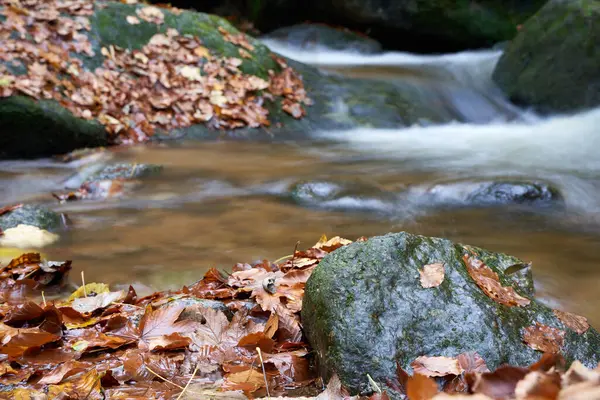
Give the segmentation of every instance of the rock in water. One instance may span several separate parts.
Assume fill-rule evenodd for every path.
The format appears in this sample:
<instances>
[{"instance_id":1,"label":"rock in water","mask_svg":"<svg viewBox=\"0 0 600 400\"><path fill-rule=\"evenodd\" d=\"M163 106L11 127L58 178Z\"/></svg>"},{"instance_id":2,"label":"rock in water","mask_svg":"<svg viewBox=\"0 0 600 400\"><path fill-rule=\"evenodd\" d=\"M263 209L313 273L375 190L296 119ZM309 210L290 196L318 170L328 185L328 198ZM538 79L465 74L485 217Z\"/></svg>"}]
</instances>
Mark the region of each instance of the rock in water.
<instances>
[{"instance_id":1,"label":"rock in water","mask_svg":"<svg viewBox=\"0 0 600 400\"><path fill-rule=\"evenodd\" d=\"M302 310L302 320L305 332L316 353L322 375L327 377L337 372L343 384L354 393L369 390L368 374L382 386L396 375L396 362L410 371L410 363L420 356L441 356L454 357L464 352L474 351L481 355L491 370L505 363L516 365L528 365L538 360L542 354L523 343L524 329L538 323L558 329L566 334L561 350L569 362L577 358L589 366L596 366L599 360L600 334L592 328L580 335L562 324L551 309L534 300L532 276L529 268L507 275L502 274L508 267L523 262L513 257L455 243L445 239L419 236L403 232L373 238L365 242L357 242L333 252L324 258L308 280ZM532 301L524 307L502 305L489 298L470 276L463 260L465 254L482 261L498 274L502 286L512 286L515 292ZM427 264L444 264L445 276L439 287L425 288L421 286L419 270Z\"/></svg>"},{"instance_id":2,"label":"rock in water","mask_svg":"<svg viewBox=\"0 0 600 400\"><path fill-rule=\"evenodd\" d=\"M61 224L61 218L59 214L40 206L29 205L25 205L21 207L0 216L0 229L5 230L16 227L22 224L37 227L44 230L55 230L59 228Z\"/></svg>"},{"instance_id":3,"label":"rock in water","mask_svg":"<svg viewBox=\"0 0 600 400\"><path fill-rule=\"evenodd\" d=\"M540 111L553 112L575 111L600 105L600 0L552 0L525 24L519 34L506 49L497 66L493 75L494 80L514 102L538 108Z\"/></svg>"},{"instance_id":4,"label":"rock in water","mask_svg":"<svg viewBox=\"0 0 600 400\"><path fill-rule=\"evenodd\" d=\"M374 54L382 52L382 46L376 41L366 36L360 35L348 30L332 28L326 25L305 23L277 29L262 37L268 39L275 39L284 41L289 45L305 49L317 48L322 47L337 50L353 51L365 54Z\"/></svg>"}]
</instances>

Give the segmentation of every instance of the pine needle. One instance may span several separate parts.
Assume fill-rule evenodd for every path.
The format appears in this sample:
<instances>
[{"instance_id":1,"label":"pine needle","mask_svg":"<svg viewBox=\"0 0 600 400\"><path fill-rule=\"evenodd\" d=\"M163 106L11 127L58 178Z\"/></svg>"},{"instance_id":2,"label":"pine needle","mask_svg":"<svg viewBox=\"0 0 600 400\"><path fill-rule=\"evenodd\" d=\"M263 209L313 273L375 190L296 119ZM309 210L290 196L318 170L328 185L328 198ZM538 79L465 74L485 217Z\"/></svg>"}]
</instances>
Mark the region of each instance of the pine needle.
<instances>
[{"instance_id":1,"label":"pine needle","mask_svg":"<svg viewBox=\"0 0 600 400\"><path fill-rule=\"evenodd\" d=\"M186 385L178 396L176 400L180 400L183 395L184 394L191 383L198 369L198 365L197 364L191 376Z\"/></svg>"},{"instance_id":2,"label":"pine needle","mask_svg":"<svg viewBox=\"0 0 600 400\"><path fill-rule=\"evenodd\" d=\"M256 347L261 363L264 380L266 389L267 397L267 399L270 399L270 395L268 383L265 369L261 351L259 347Z\"/></svg>"},{"instance_id":3,"label":"pine needle","mask_svg":"<svg viewBox=\"0 0 600 400\"><path fill-rule=\"evenodd\" d=\"M42 300L43 300L44 307L48 306L47 305L44 293L44 291L41 291Z\"/></svg>"}]
</instances>

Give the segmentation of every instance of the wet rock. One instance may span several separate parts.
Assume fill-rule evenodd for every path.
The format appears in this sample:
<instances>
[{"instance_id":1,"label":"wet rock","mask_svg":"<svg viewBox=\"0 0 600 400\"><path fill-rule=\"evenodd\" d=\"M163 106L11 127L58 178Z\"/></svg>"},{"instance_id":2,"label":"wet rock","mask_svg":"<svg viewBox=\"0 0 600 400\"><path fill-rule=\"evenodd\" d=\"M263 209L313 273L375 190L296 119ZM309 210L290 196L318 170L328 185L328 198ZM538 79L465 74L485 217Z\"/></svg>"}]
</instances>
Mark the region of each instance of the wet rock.
<instances>
[{"instance_id":1,"label":"wet rock","mask_svg":"<svg viewBox=\"0 0 600 400\"><path fill-rule=\"evenodd\" d=\"M596 366L599 360L600 334L592 328L580 335L563 325L549 308L534 299L531 272L529 268L507 275L503 273L509 266L523 262L513 257L472 247L465 248L446 239L418 236L403 232L373 238L365 242L358 242L333 252L324 258L308 280L302 310L302 321L305 333L316 354L321 373L327 377L336 372L352 393L368 390L368 374L382 387L396 375L396 362L410 371L410 363L420 355L453 357L468 351L475 351L482 356L489 368L493 369L502 364L527 365L538 360L542 353L525 345L522 339L524 329L538 322L565 332L564 344L561 349L569 362L577 359L589 366ZM469 275L461 257L467 253L475 256L498 274L503 286L512 286L517 293L532 300L529 305L522 307L509 307L495 302L480 289ZM420 283L419 271L425 264L444 263L446 276L439 287L423 288Z\"/></svg>"},{"instance_id":2,"label":"wet rock","mask_svg":"<svg viewBox=\"0 0 600 400\"><path fill-rule=\"evenodd\" d=\"M486 181L482 182L458 182L437 184L429 187L413 190L413 195L435 205L479 206L516 205L544 205L559 204L563 202L563 198L558 189L544 182L512 181Z\"/></svg>"},{"instance_id":3,"label":"wet rock","mask_svg":"<svg viewBox=\"0 0 600 400\"><path fill-rule=\"evenodd\" d=\"M309 49L322 47L337 50L353 51L365 54L371 54L380 53L382 49L381 45L376 41L366 36L344 29L337 29L326 25L306 23L278 29L266 35L261 38L280 40L292 46L304 49Z\"/></svg>"},{"instance_id":4,"label":"wet rock","mask_svg":"<svg viewBox=\"0 0 600 400\"><path fill-rule=\"evenodd\" d=\"M344 184L325 181L308 181L295 184L289 191L289 197L295 202L301 205L318 208L329 209L373 211L381 211L392 208L392 194L388 193L377 187L359 183L348 183Z\"/></svg>"},{"instance_id":5,"label":"wet rock","mask_svg":"<svg viewBox=\"0 0 600 400\"><path fill-rule=\"evenodd\" d=\"M5 230L15 227L21 224L34 226L49 231L58 229L62 225L61 215L41 206L29 205L25 205L21 207L0 216L0 229Z\"/></svg>"},{"instance_id":6,"label":"wet rock","mask_svg":"<svg viewBox=\"0 0 600 400\"><path fill-rule=\"evenodd\" d=\"M108 143L107 133L102 125L75 117L74 115L53 101L45 100L38 101L22 96L13 96L8 98L0 98L0 133L0 159L34 158L66 153L77 148L103 146Z\"/></svg>"},{"instance_id":7,"label":"wet rock","mask_svg":"<svg viewBox=\"0 0 600 400\"><path fill-rule=\"evenodd\" d=\"M600 105L600 26L600 5L598 1L578 0L551 0L532 18L524 24L519 34L510 44L497 64L493 77L495 81L515 103L532 106L543 112L560 112L580 110Z\"/></svg>"},{"instance_id":8,"label":"wet rock","mask_svg":"<svg viewBox=\"0 0 600 400\"><path fill-rule=\"evenodd\" d=\"M127 179L139 179L158 175L163 169L162 165L150 164L124 163L109 165L91 176L85 181L88 182L102 180Z\"/></svg>"}]
</instances>

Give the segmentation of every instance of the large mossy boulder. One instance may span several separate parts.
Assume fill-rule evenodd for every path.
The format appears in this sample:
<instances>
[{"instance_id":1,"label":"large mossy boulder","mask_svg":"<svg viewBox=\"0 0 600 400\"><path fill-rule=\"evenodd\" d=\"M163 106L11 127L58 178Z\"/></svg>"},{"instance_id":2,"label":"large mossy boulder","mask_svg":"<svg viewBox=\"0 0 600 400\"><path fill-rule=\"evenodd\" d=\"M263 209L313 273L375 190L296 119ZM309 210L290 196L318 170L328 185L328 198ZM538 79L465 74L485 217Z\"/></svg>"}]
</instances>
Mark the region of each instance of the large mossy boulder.
<instances>
[{"instance_id":1,"label":"large mossy boulder","mask_svg":"<svg viewBox=\"0 0 600 400\"><path fill-rule=\"evenodd\" d=\"M472 48L489 47L498 42L511 39L517 32L516 27L530 16L545 3L545 0L508 1L497 0L458 1L436 0L391 1L387 0L332 0L321 3L324 10L335 22L349 26L363 27L368 28L371 36L380 41L387 47L392 48L409 49L417 51L443 51L462 50ZM402 38L411 37L408 41Z\"/></svg>"},{"instance_id":2,"label":"large mossy boulder","mask_svg":"<svg viewBox=\"0 0 600 400\"><path fill-rule=\"evenodd\" d=\"M203 123L169 131L158 131L154 139L178 139L183 137L207 139L221 138L274 140L307 137L313 130L362 126L383 127L396 127L421 123L444 122L457 118L451 111L442 106L434 107L431 103L440 100L434 89L407 82L390 83L346 78L332 74L323 73L313 67L290 61L288 62L302 77L306 91L315 104L306 108L307 116L298 120L282 110L281 99L265 100L265 106L269 112L270 127L228 130L212 129ZM199 12L163 9L164 21L159 24L141 20L132 25L127 19L146 5L112 2L94 2L94 13L89 17L90 29L79 31L89 39L94 56L71 54L81 60L84 70L93 71L109 57L111 46L132 50L141 49L156 33L164 33L172 27L181 35L197 36L213 57L235 57L242 60L239 71L265 79L269 77L269 71L280 72L281 68L268 48L257 40L247 36L243 39L249 46L234 43L225 37L240 33L223 18ZM68 152L76 148L102 146L110 140L102 126L96 121L79 118L52 100L37 101L17 94L0 100L0 128L3 133L0 139L0 159L38 157ZM27 65L18 70L5 65L14 76L27 72Z\"/></svg>"},{"instance_id":3,"label":"large mossy boulder","mask_svg":"<svg viewBox=\"0 0 600 400\"><path fill-rule=\"evenodd\" d=\"M514 102L528 106L532 106L543 112L560 112L575 111L600 106L600 0L552 0L525 24L517 37L510 43L497 65L493 75L495 81Z\"/></svg>"},{"instance_id":4,"label":"large mossy boulder","mask_svg":"<svg viewBox=\"0 0 600 400\"><path fill-rule=\"evenodd\" d=\"M454 357L464 352L478 352L492 370L502 364L528 365L538 360L542 353L531 348L523 342L524 329L539 323L565 332L564 344L561 349L569 362L577 359L590 366L596 366L600 358L600 334L592 328L581 335L565 326L549 308L535 300L531 272L527 267L507 276L503 273L508 267L521 263L517 258L451 242L445 239L419 236L403 232L373 238L365 242L357 242L333 252L323 259L307 282L301 315L305 333L315 352L323 376L338 374L343 384L354 393L369 390L368 374L383 387L396 376L396 363L410 371L410 363L420 356L441 356ZM499 304L485 294L470 276L463 260L465 254L482 261L498 274L502 286L512 286L518 294L531 300L530 304L522 307ZM419 272L426 264L443 263L445 270L444 280L438 287L422 288Z\"/></svg>"}]
</instances>

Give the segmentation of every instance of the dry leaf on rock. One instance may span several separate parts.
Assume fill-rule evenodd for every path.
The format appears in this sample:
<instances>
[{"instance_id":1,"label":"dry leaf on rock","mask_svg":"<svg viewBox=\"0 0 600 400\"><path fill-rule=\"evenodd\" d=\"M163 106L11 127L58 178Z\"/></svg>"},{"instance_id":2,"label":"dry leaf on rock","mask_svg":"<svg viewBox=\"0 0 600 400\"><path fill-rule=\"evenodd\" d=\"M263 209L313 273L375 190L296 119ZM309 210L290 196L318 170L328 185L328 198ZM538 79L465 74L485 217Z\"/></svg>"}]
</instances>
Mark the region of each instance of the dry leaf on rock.
<instances>
[{"instance_id":1,"label":"dry leaf on rock","mask_svg":"<svg viewBox=\"0 0 600 400\"><path fill-rule=\"evenodd\" d=\"M523 341L531 348L547 353L560 353L562 347L564 343L565 332L555 328L536 322L536 325L525 328L523 334Z\"/></svg>"},{"instance_id":2,"label":"dry leaf on rock","mask_svg":"<svg viewBox=\"0 0 600 400\"><path fill-rule=\"evenodd\" d=\"M424 288L431 288L439 286L443 282L445 273L444 264L440 263L435 263L433 264L429 264L424 266L422 270L419 270L421 286Z\"/></svg>"},{"instance_id":3,"label":"dry leaf on rock","mask_svg":"<svg viewBox=\"0 0 600 400\"><path fill-rule=\"evenodd\" d=\"M511 287L503 287L497 274L480 260L465 254L463 260L471 277L484 293L493 300L498 303L509 306L526 306L530 304L530 300L520 295Z\"/></svg>"},{"instance_id":4,"label":"dry leaf on rock","mask_svg":"<svg viewBox=\"0 0 600 400\"><path fill-rule=\"evenodd\" d=\"M587 320L587 318L571 313L558 310L554 310L554 315L566 326L579 334L583 334L588 330L590 326Z\"/></svg>"},{"instance_id":5,"label":"dry leaf on rock","mask_svg":"<svg viewBox=\"0 0 600 400\"><path fill-rule=\"evenodd\" d=\"M142 22L136 17L131 15L126 17L126 20L129 24L134 25L140 24Z\"/></svg>"},{"instance_id":6,"label":"dry leaf on rock","mask_svg":"<svg viewBox=\"0 0 600 400\"><path fill-rule=\"evenodd\" d=\"M136 10L136 12L139 18L148 22L158 24L162 24L164 21L164 15L162 11L158 8L153 6L145 6Z\"/></svg>"},{"instance_id":7,"label":"dry leaf on rock","mask_svg":"<svg viewBox=\"0 0 600 400\"><path fill-rule=\"evenodd\" d=\"M430 377L437 377L451 375L459 375L464 371L459 364L459 362L456 358L442 357L434 357L422 356L415 359L411 364L411 366L416 374L419 374Z\"/></svg>"}]
</instances>

